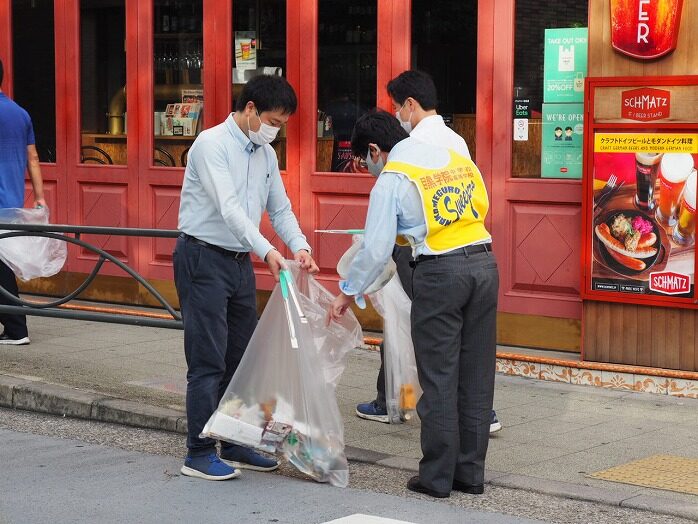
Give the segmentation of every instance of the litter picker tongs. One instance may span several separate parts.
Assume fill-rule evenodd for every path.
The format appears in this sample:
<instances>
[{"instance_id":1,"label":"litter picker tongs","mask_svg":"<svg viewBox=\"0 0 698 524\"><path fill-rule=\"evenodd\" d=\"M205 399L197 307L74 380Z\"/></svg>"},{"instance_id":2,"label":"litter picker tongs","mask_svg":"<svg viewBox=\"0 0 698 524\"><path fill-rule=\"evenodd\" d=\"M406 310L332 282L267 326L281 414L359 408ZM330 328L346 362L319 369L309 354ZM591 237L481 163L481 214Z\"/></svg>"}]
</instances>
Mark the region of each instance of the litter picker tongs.
<instances>
[{"instance_id":1,"label":"litter picker tongs","mask_svg":"<svg viewBox=\"0 0 698 524\"><path fill-rule=\"evenodd\" d=\"M292 348L297 350L299 347L291 314L289 295L293 303L301 323L307 324L308 320L301 308L295 289L295 284L292 276L289 270L281 270L279 275L282 294L284 301L285 309L287 317Z\"/></svg>"},{"instance_id":2,"label":"litter picker tongs","mask_svg":"<svg viewBox=\"0 0 698 524\"><path fill-rule=\"evenodd\" d=\"M364 234L364 229L343 229L345 230L339 229L318 229L314 231L317 233L346 234L349 234L353 235L358 234Z\"/></svg>"}]
</instances>

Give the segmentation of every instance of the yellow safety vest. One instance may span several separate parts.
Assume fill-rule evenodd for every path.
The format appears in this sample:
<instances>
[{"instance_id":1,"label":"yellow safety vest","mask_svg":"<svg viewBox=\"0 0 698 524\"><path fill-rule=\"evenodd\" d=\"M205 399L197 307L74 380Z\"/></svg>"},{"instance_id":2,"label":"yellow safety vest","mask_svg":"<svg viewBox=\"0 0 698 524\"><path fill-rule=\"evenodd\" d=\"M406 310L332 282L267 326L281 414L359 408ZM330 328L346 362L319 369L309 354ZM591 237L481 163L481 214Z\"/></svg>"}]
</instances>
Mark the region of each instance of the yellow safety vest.
<instances>
[{"instance_id":1,"label":"yellow safety vest","mask_svg":"<svg viewBox=\"0 0 698 524\"><path fill-rule=\"evenodd\" d=\"M488 195L480 172L474 162L450 150L450 162L445 167L436 169L423 167L400 161L390 161L384 166L384 171L401 173L414 183L418 190L422 200L422 208L427 228L425 243L429 250L435 254L443 253L488 239L490 235L483 223L489 208ZM398 244L404 245L404 241L398 236Z\"/></svg>"}]
</instances>

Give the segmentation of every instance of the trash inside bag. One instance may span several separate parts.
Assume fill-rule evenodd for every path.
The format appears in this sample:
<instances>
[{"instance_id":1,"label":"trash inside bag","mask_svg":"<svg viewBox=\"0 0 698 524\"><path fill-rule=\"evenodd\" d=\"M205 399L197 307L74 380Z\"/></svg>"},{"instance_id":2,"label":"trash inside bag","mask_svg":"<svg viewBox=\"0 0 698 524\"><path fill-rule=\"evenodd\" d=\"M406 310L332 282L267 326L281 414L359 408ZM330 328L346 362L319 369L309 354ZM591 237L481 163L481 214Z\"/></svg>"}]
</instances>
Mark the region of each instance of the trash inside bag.
<instances>
[{"instance_id":1,"label":"trash inside bag","mask_svg":"<svg viewBox=\"0 0 698 524\"><path fill-rule=\"evenodd\" d=\"M362 343L362 330L351 310L340 320L326 325L327 312L334 296L294 262L287 261L288 270L274 289L240 364L216 410L205 426L201 436L223 440L252 447L267 452L280 454L300 471L317 481L344 488L348 483L348 467L344 449L343 422L336 402L335 389L345 366L345 357L348 352Z\"/></svg>"},{"instance_id":2,"label":"trash inside bag","mask_svg":"<svg viewBox=\"0 0 698 524\"><path fill-rule=\"evenodd\" d=\"M25 281L40 277L49 277L58 273L64 265L67 255L66 241L38 236L18 236L13 237L0 239L0 259L9 267L20 280ZM0 209L0 222L15 224L49 224L49 211L47 207L33 209L15 208ZM1 233L7 233L4 229Z\"/></svg>"},{"instance_id":3,"label":"trash inside bag","mask_svg":"<svg viewBox=\"0 0 698 524\"><path fill-rule=\"evenodd\" d=\"M376 310L384 319L384 357L386 405L390 422L397 423L411 419L414 415L416 410L416 404L422 393L418 380L416 363L411 334L411 323L410 319L411 301L404 290L396 274L384 287L369 297Z\"/></svg>"}]
</instances>

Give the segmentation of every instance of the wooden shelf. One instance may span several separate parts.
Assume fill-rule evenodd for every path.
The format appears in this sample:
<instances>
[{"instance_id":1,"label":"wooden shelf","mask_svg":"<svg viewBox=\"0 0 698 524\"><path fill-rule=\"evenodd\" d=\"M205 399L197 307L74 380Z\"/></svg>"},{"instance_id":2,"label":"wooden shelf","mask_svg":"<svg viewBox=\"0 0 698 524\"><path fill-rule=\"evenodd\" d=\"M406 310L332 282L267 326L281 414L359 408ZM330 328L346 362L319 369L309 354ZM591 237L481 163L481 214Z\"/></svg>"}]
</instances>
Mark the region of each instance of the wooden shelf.
<instances>
[{"instance_id":1,"label":"wooden shelf","mask_svg":"<svg viewBox=\"0 0 698 524\"><path fill-rule=\"evenodd\" d=\"M120 135L101 133L82 133L82 136L101 140L126 140L128 135L126 134L118 134ZM155 140L189 141L193 141L197 136L185 136L163 135L154 135Z\"/></svg>"}]
</instances>

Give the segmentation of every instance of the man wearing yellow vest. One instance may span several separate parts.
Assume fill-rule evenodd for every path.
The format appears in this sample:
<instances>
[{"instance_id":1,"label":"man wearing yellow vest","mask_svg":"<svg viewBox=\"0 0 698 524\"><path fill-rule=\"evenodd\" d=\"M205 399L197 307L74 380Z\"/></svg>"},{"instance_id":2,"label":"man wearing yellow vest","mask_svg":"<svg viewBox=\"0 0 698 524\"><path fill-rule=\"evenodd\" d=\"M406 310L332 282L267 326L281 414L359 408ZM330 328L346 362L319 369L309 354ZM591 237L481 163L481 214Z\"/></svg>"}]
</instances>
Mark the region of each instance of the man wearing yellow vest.
<instances>
[{"instance_id":1,"label":"man wearing yellow vest","mask_svg":"<svg viewBox=\"0 0 698 524\"><path fill-rule=\"evenodd\" d=\"M471 159L468 147L464 139L444 123L443 119L437 112L438 99L437 90L433 80L427 72L408 69L388 82L387 91L391 98L396 117L403 128L413 138L430 145L446 147L467 158ZM376 396L374 400L357 404L355 412L359 418L386 423L391 423L387 410L385 388L385 372L383 344L380 348L381 364L376 383ZM411 250L407 247L395 246L392 257L396 264L399 277L407 295L411 297L411 287L403 283L406 279L411 280L411 269L408 264L411 258ZM493 408L491 412L490 435L503 429Z\"/></svg>"},{"instance_id":2,"label":"man wearing yellow vest","mask_svg":"<svg viewBox=\"0 0 698 524\"><path fill-rule=\"evenodd\" d=\"M419 378L423 394L416 407L421 420L421 446L423 454L418 475L408 480L408 489L440 498L448 497L452 489L473 494L483 494L484 472L494 388L498 270L491 248L491 238L484 224L489 205L487 193L481 174L473 162L451 150L409 138L394 116L382 111L374 111L357 120L352 138L352 149L355 155L365 158L369 169L378 179L370 195L362 247L355 257L346 279L340 282L341 292L330 307L329 318L340 319L347 309L380 274L391 255L397 234L411 242L413 259L411 325Z\"/></svg>"}]
</instances>

